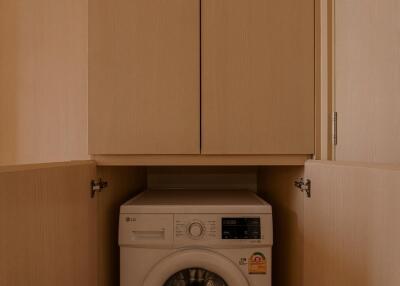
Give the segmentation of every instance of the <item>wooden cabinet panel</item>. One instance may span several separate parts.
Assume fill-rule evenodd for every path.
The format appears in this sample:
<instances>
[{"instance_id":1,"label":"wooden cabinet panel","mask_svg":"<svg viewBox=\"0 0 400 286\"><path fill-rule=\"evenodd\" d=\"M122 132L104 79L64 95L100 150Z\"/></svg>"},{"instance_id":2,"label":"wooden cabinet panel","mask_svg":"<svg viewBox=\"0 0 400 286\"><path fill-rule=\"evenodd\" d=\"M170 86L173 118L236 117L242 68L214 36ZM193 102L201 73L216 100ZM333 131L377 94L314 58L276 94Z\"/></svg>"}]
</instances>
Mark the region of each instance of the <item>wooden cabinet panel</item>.
<instances>
[{"instance_id":1,"label":"wooden cabinet panel","mask_svg":"<svg viewBox=\"0 0 400 286\"><path fill-rule=\"evenodd\" d=\"M398 219L399 214L400 188L400 167L360 164L350 164L312 161L306 164L306 177L311 179L311 197L304 200L304 279L304 285L310 286L329 285L364 285L375 286L400 284L400 266L398 261L400 256L400 231Z\"/></svg>"},{"instance_id":2,"label":"wooden cabinet panel","mask_svg":"<svg viewBox=\"0 0 400 286\"><path fill-rule=\"evenodd\" d=\"M37 1L25 0L0 0L0 164L3 165L88 159L87 132L87 12L87 0L41 0Z\"/></svg>"},{"instance_id":3,"label":"wooden cabinet panel","mask_svg":"<svg viewBox=\"0 0 400 286\"><path fill-rule=\"evenodd\" d=\"M89 7L89 153L94 154L195 154L200 152L200 54L199 0L136 0L128 1L90 0Z\"/></svg>"},{"instance_id":4,"label":"wooden cabinet panel","mask_svg":"<svg viewBox=\"0 0 400 286\"><path fill-rule=\"evenodd\" d=\"M0 251L1 255L0 264L0 285L19 286L23 285L60 286L98 286L97 250L97 200L91 198L90 187L90 181L96 176L96 165L91 162L74 163L48 164L18 167L0 167Z\"/></svg>"},{"instance_id":5,"label":"wooden cabinet panel","mask_svg":"<svg viewBox=\"0 0 400 286\"><path fill-rule=\"evenodd\" d=\"M280 1L266 0L202 0L202 152L206 154L312 154L314 150L314 0L284 0Z\"/></svg>"},{"instance_id":6,"label":"wooden cabinet panel","mask_svg":"<svg viewBox=\"0 0 400 286\"><path fill-rule=\"evenodd\" d=\"M271 167L260 167L258 175L258 192L266 201L272 205L274 225L274 244L272 250L272 262L273 266L272 281L272 285L287 286L303 286L303 264L304 256L303 249L304 245L303 238L304 197L302 193L296 189L293 183L297 178L304 176L304 166L273 166Z\"/></svg>"},{"instance_id":7,"label":"wooden cabinet panel","mask_svg":"<svg viewBox=\"0 0 400 286\"><path fill-rule=\"evenodd\" d=\"M357 161L381 163L400 163L400 50L400 1L396 0L379 1L379 5L373 0L354 0L352 1L335 1L335 107L338 114L338 143L335 147L336 160L349 161Z\"/></svg>"},{"instance_id":8,"label":"wooden cabinet panel","mask_svg":"<svg viewBox=\"0 0 400 286\"><path fill-rule=\"evenodd\" d=\"M119 250L118 237L119 215L119 209L121 205L136 195L141 190L145 189L146 185L146 169L139 167L97 167L97 176L108 182L108 186L104 191L97 195L98 209L97 215L98 227L98 233L97 242L99 247L98 258L98 277L99 281L98 286L115 286L120 285L119 280Z\"/></svg>"}]
</instances>

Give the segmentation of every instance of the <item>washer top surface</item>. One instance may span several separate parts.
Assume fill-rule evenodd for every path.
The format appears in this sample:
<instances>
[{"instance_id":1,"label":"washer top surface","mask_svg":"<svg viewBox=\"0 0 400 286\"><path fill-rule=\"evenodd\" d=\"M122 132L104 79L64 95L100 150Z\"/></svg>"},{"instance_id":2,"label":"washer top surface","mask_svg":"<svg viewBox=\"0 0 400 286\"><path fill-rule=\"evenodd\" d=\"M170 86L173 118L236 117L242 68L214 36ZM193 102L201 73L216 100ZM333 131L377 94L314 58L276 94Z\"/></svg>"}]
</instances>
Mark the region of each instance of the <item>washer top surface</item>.
<instances>
[{"instance_id":1,"label":"washer top surface","mask_svg":"<svg viewBox=\"0 0 400 286\"><path fill-rule=\"evenodd\" d=\"M141 193L121 206L120 213L208 213L212 214L223 213L230 213L234 214L239 213L247 214L258 213L272 213L271 206L253 192L246 190L197 190L175 189L165 189L163 190L147 190Z\"/></svg>"}]
</instances>

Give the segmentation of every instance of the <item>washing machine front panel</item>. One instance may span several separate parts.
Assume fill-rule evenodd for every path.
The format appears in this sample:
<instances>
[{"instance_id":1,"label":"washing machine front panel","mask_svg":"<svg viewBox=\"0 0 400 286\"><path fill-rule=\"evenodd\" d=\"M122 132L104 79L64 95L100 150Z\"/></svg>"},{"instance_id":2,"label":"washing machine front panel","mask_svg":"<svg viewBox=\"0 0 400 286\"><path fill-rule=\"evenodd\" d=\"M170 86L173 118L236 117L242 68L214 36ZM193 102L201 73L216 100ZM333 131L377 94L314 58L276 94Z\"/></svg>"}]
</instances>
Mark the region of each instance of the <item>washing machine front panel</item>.
<instances>
[{"instance_id":1,"label":"washing machine front panel","mask_svg":"<svg viewBox=\"0 0 400 286\"><path fill-rule=\"evenodd\" d=\"M235 262L217 252L204 249L185 249L179 250L164 258L154 265L150 272L146 276L143 286L168 286L183 285L222 286L259 286L250 284L248 279ZM183 284L187 282L193 282L188 284ZM209 284L203 284L207 282ZM195 283L200 282L200 284Z\"/></svg>"},{"instance_id":2,"label":"washing machine front panel","mask_svg":"<svg viewBox=\"0 0 400 286\"><path fill-rule=\"evenodd\" d=\"M271 247L251 248L217 249L212 250L198 249L190 249L182 250L162 248L152 249L148 248L125 247L121 253L121 286L130 286L134 285L147 286L162 286L175 274L186 269L200 268L216 274L223 279L228 286L271 286ZM252 257L257 257L260 253L266 258L263 264L254 268L252 262ZM145 280L149 283L150 279L155 283L151 284L144 284ZM239 282L234 284L228 282L233 280ZM215 263L223 269L216 269ZM198 255L199 250L202 254L205 250L205 255ZM170 260L171 257L176 257L176 260Z\"/></svg>"},{"instance_id":3,"label":"washing machine front panel","mask_svg":"<svg viewBox=\"0 0 400 286\"><path fill-rule=\"evenodd\" d=\"M120 247L130 246L133 247L151 247L155 248L159 247L166 248L172 248L174 237L174 219L172 214L120 214L119 221L119 243Z\"/></svg>"}]
</instances>

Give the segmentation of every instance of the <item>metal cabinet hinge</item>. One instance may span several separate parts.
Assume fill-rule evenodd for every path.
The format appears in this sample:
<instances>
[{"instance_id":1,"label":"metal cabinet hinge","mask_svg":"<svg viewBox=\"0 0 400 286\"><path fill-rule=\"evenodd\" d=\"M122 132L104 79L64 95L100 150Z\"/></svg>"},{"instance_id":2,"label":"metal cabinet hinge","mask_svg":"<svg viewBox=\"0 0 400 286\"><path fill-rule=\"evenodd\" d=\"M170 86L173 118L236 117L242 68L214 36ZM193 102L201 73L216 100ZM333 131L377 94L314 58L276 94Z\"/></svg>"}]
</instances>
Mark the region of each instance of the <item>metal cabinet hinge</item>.
<instances>
[{"instance_id":1,"label":"metal cabinet hinge","mask_svg":"<svg viewBox=\"0 0 400 286\"><path fill-rule=\"evenodd\" d=\"M302 192L306 192L308 198L312 197L311 196L311 180L304 178L298 178L294 183L295 187L296 187Z\"/></svg>"},{"instance_id":2,"label":"metal cabinet hinge","mask_svg":"<svg viewBox=\"0 0 400 286\"><path fill-rule=\"evenodd\" d=\"M95 196L96 192L100 192L109 185L107 181L103 181L101 178L97 180L92 180L91 183L91 197L93 198Z\"/></svg>"}]
</instances>

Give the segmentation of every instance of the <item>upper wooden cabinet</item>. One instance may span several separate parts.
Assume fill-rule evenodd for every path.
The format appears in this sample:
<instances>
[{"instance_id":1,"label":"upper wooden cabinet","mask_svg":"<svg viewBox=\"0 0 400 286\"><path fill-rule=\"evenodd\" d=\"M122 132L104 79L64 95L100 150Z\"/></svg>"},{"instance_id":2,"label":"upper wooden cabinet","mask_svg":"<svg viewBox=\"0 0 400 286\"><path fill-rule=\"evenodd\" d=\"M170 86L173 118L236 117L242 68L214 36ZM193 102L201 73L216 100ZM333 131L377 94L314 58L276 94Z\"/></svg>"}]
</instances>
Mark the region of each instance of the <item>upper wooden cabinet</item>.
<instances>
[{"instance_id":1,"label":"upper wooden cabinet","mask_svg":"<svg viewBox=\"0 0 400 286\"><path fill-rule=\"evenodd\" d=\"M202 152L207 154L314 154L314 0L250 0L202 0Z\"/></svg>"},{"instance_id":2,"label":"upper wooden cabinet","mask_svg":"<svg viewBox=\"0 0 400 286\"><path fill-rule=\"evenodd\" d=\"M90 153L95 155L144 154L232 154L263 155L314 154L314 0L251 0L136 0L128 1L90 0L89 12L89 145Z\"/></svg>"},{"instance_id":3,"label":"upper wooden cabinet","mask_svg":"<svg viewBox=\"0 0 400 286\"><path fill-rule=\"evenodd\" d=\"M89 154L194 154L200 152L200 109L199 105L200 91L200 40L199 0L134 0L130 1L118 0L89 0Z\"/></svg>"}]
</instances>

